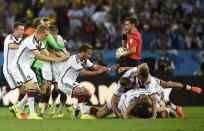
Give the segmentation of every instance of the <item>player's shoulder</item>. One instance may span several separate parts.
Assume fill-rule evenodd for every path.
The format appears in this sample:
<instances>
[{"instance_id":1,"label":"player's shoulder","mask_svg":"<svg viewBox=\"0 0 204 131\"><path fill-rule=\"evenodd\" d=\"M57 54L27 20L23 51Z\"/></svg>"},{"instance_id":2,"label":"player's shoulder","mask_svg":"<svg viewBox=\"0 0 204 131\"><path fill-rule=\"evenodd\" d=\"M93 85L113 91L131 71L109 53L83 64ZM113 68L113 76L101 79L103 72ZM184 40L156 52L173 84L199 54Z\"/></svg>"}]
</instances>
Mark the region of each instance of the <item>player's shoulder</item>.
<instances>
[{"instance_id":1,"label":"player's shoulder","mask_svg":"<svg viewBox=\"0 0 204 131\"><path fill-rule=\"evenodd\" d=\"M34 36L32 35L27 37L23 40L23 42L27 41L25 42L29 41L33 41L34 40Z\"/></svg>"},{"instance_id":2,"label":"player's shoulder","mask_svg":"<svg viewBox=\"0 0 204 131\"><path fill-rule=\"evenodd\" d=\"M155 83L160 83L161 79L160 79L157 77L151 76L152 81L157 82Z\"/></svg>"},{"instance_id":3,"label":"player's shoulder","mask_svg":"<svg viewBox=\"0 0 204 131\"><path fill-rule=\"evenodd\" d=\"M9 41L13 40L13 36L14 38L13 34L10 34L5 37L5 41Z\"/></svg>"},{"instance_id":4,"label":"player's shoulder","mask_svg":"<svg viewBox=\"0 0 204 131\"><path fill-rule=\"evenodd\" d=\"M127 77L130 78L135 76L135 72L137 69L137 67L133 67L133 68L127 71L126 72L123 76L123 77Z\"/></svg>"},{"instance_id":5,"label":"player's shoulder","mask_svg":"<svg viewBox=\"0 0 204 131\"><path fill-rule=\"evenodd\" d=\"M72 62L72 64L76 64L80 63L80 61L77 56L78 55L71 55L69 59L68 58L68 62L71 64Z\"/></svg>"},{"instance_id":6,"label":"player's shoulder","mask_svg":"<svg viewBox=\"0 0 204 131\"><path fill-rule=\"evenodd\" d=\"M59 40L63 40L63 37L60 35L56 35L56 38Z\"/></svg>"}]
</instances>

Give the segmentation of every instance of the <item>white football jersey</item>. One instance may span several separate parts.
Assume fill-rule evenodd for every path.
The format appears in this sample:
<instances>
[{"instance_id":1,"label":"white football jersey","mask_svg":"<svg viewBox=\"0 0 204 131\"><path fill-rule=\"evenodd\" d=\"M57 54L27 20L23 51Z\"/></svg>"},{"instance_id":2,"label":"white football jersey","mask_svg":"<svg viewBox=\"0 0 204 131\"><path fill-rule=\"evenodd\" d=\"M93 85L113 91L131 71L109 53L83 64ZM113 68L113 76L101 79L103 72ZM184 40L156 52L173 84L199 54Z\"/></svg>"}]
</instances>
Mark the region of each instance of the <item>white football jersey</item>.
<instances>
[{"instance_id":1,"label":"white football jersey","mask_svg":"<svg viewBox=\"0 0 204 131\"><path fill-rule=\"evenodd\" d=\"M22 38L18 38L18 39L12 34L8 35L5 39L4 44L4 62L3 67L5 71L6 68L9 69L13 61L13 60L15 57L17 53L17 50L19 49L13 49L9 48L9 44L15 44L13 43L20 45L21 43Z\"/></svg>"},{"instance_id":2,"label":"white football jersey","mask_svg":"<svg viewBox=\"0 0 204 131\"><path fill-rule=\"evenodd\" d=\"M17 54L15 58L13 63L14 65L19 64L29 64L30 61L34 56L31 51L36 50L40 50L45 48L44 45L43 43L42 45L42 42L36 40L34 36L35 35L32 35L28 37L24 40L23 41L19 48L19 51L18 49Z\"/></svg>"},{"instance_id":3,"label":"white football jersey","mask_svg":"<svg viewBox=\"0 0 204 131\"><path fill-rule=\"evenodd\" d=\"M150 91L146 89L140 88L134 88L136 89L132 89L125 93L121 95L118 105L118 108L121 112L123 114L126 112L128 107L134 102L138 100L139 96L143 94L148 95L150 95Z\"/></svg>"},{"instance_id":4,"label":"white football jersey","mask_svg":"<svg viewBox=\"0 0 204 131\"><path fill-rule=\"evenodd\" d=\"M54 78L54 82L55 80L57 82L59 79L60 75L62 71L63 68L64 70L64 67L67 61L63 61L65 62L52 62L52 69ZM57 43L64 43L64 39L61 37L63 36L57 35L55 39ZM62 54L63 53L65 54L69 52L66 51L66 48L62 48L64 49L60 50Z\"/></svg>"},{"instance_id":5,"label":"white football jersey","mask_svg":"<svg viewBox=\"0 0 204 131\"><path fill-rule=\"evenodd\" d=\"M79 74L81 69L88 67L88 68L93 66L93 63L89 60L88 59L85 61L80 61L80 60L77 55L74 55L70 56L70 57L64 66L64 68L62 70L60 77L60 82L64 83L63 82L64 80L69 79L76 81L77 78Z\"/></svg>"},{"instance_id":6,"label":"white football jersey","mask_svg":"<svg viewBox=\"0 0 204 131\"><path fill-rule=\"evenodd\" d=\"M135 72L137 69L137 67L134 67L134 68L126 72L122 77L126 77L130 79L133 83L133 88L143 88L149 90L150 94L151 96L151 94L155 94L156 92L156 87L158 83L155 78L151 76L151 82L149 84L145 84L138 79L135 74ZM121 83L118 83L116 89L114 93L116 96L120 96L123 92L124 94L124 88L119 84Z\"/></svg>"}]
</instances>

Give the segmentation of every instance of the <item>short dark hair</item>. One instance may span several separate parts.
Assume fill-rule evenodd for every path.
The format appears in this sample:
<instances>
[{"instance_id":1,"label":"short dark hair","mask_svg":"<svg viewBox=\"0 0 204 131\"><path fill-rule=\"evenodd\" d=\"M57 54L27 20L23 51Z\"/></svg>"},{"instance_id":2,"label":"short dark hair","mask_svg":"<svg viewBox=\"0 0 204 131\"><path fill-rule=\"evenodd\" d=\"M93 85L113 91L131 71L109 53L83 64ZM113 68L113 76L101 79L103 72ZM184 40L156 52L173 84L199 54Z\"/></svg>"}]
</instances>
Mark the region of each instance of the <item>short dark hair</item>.
<instances>
[{"instance_id":1,"label":"short dark hair","mask_svg":"<svg viewBox=\"0 0 204 131\"><path fill-rule=\"evenodd\" d=\"M133 17L128 17L124 19L124 23L125 21L129 21L131 24L135 24L135 26L136 26L138 22L137 18Z\"/></svg>"},{"instance_id":2,"label":"short dark hair","mask_svg":"<svg viewBox=\"0 0 204 131\"><path fill-rule=\"evenodd\" d=\"M137 102L139 103L139 107L136 106L136 108L135 106L131 112L134 116L138 116L142 118L150 118L152 116L152 112L149 111L149 108L152 107L151 102L150 104L148 99L150 99L147 95L143 94L141 94L138 99Z\"/></svg>"},{"instance_id":3,"label":"short dark hair","mask_svg":"<svg viewBox=\"0 0 204 131\"><path fill-rule=\"evenodd\" d=\"M125 77L121 77L119 80L120 85L124 87L127 87L130 83L131 82L129 78Z\"/></svg>"},{"instance_id":4,"label":"short dark hair","mask_svg":"<svg viewBox=\"0 0 204 131\"><path fill-rule=\"evenodd\" d=\"M54 32L59 30L58 29L56 25L50 25L49 28L50 32Z\"/></svg>"},{"instance_id":5,"label":"short dark hair","mask_svg":"<svg viewBox=\"0 0 204 131\"><path fill-rule=\"evenodd\" d=\"M41 23L42 19L40 18L35 18L33 21L33 27L36 29L40 24L41 26Z\"/></svg>"},{"instance_id":6,"label":"short dark hair","mask_svg":"<svg viewBox=\"0 0 204 131\"><path fill-rule=\"evenodd\" d=\"M79 54L81 52L85 52L89 49L93 50L93 47L89 44L85 44L81 45L79 49Z\"/></svg>"},{"instance_id":7,"label":"short dark hair","mask_svg":"<svg viewBox=\"0 0 204 131\"><path fill-rule=\"evenodd\" d=\"M25 25L21 22L15 22L13 26L13 30L18 28L18 26L23 26Z\"/></svg>"},{"instance_id":8,"label":"short dark hair","mask_svg":"<svg viewBox=\"0 0 204 131\"><path fill-rule=\"evenodd\" d=\"M41 19L45 22L49 21L49 17L44 17Z\"/></svg>"}]
</instances>

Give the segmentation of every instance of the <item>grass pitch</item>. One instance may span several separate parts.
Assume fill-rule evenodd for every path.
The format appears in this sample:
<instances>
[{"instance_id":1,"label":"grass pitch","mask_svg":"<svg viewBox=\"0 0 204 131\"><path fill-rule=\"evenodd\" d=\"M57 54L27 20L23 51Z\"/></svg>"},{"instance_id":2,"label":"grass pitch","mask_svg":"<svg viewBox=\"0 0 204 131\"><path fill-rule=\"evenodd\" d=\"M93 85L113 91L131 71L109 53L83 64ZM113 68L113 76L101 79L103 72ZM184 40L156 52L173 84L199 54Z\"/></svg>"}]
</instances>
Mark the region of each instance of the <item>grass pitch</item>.
<instances>
[{"instance_id":1,"label":"grass pitch","mask_svg":"<svg viewBox=\"0 0 204 131\"><path fill-rule=\"evenodd\" d=\"M70 119L69 115L66 111L65 113L65 117L63 118L55 118L48 117L43 120L19 120L13 117L6 107L0 107L0 131L134 131L170 131L204 131L204 107L184 107L185 114L185 118L183 119L154 119L156 120L150 119L127 119L129 120L121 119L111 119L113 118L104 119L90 120Z\"/></svg>"}]
</instances>

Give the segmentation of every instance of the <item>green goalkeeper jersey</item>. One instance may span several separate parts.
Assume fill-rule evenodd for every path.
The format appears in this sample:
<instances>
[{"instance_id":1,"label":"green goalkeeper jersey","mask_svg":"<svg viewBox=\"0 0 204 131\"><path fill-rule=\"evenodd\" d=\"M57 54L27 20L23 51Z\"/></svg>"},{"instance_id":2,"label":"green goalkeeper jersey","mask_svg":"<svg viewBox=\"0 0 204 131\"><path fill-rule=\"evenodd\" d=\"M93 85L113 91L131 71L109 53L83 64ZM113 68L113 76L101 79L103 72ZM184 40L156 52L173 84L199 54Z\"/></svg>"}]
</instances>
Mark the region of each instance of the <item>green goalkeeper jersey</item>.
<instances>
[{"instance_id":1,"label":"green goalkeeper jersey","mask_svg":"<svg viewBox=\"0 0 204 131\"><path fill-rule=\"evenodd\" d=\"M57 50L61 50L65 48L64 43L57 43L52 35L52 34L49 33L47 39L43 41L43 44L45 44L46 49L48 46L52 48L53 49ZM37 58L34 58L32 59L30 65L31 63L31 67L42 68L42 67L44 63L44 61L36 59Z\"/></svg>"}]
</instances>

